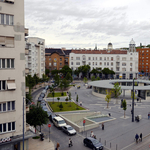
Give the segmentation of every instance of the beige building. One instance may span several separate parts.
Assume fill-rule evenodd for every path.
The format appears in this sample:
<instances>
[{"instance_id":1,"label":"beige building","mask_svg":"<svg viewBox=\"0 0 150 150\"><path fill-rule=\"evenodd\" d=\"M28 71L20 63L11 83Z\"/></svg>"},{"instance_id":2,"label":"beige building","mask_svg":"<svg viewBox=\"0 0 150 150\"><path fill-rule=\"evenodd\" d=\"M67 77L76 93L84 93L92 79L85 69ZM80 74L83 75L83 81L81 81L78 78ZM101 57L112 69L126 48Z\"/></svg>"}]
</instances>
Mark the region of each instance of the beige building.
<instances>
[{"instance_id":1,"label":"beige building","mask_svg":"<svg viewBox=\"0 0 150 150\"><path fill-rule=\"evenodd\" d=\"M26 71L28 67L29 71L29 72L26 73L26 75L31 74L29 75L34 76L35 73L38 77L42 78L42 75L45 74L45 40L37 37L28 37L26 40L26 52L28 49L28 54L26 54Z\"/></svg>"},{"instance_id":2,"label":"beige building","mask_svg":"<svg viewBox=\"0 0 150 150\"><path fill-rule=\"evenodd\" d=\"M23 120L23 98L25 95L25 45L24 14L24 0L0 0L0 150L5 150L7 149L12 150L16 149L18 150L22 149ZM25 150L26 150L27 141L25 140ZM24 121L24 125L26 125L26 118ZM25 139L27 139L26 134ZM26 128L23 129L26 131Z\"/></svg>"}]
</instances>

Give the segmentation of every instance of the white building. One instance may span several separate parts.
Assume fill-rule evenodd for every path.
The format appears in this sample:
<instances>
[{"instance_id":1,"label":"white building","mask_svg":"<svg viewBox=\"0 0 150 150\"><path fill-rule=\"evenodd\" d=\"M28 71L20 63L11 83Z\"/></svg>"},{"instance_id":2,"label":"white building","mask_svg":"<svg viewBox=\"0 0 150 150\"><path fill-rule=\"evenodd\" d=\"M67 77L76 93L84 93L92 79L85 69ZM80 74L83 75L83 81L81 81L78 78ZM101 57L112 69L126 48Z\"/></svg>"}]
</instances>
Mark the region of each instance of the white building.
<instances>
[{"instance_id":1,"label":"white building","mask_svg":"<svg viewBox=\"0 0 150 150\"><path fill-rule=\"evenodd\" d=\"M40 38L34 37L28 37L26 40L26 50L28 50L28 53L26 55L26 68L30 69L29 70L29 73L32 77L35 74L41 78L42 78L42 75L45 74L45 40Z\"/></svg>"},{"instance_id":2,"label":"white building","mask_svg":"<svg viewBox=\"0 0 150 150\"><path fill-rule=\"evenodd\" d=\"M24 0L0 0L0 150L6 150L4 149L14 150L15 148L22 149L22 144L23 124L23 98L25 95L25 44L24 15ZM26 133L26 118L24 121L24 130ZM25 148L27 143L26 141L27 137L25 135ZM9 137L12 137L10 142ZM26 114L24 111L24 117ZM3 143L1 142L3 138ZM6 139L8 140L6 143Z\"/></svg>"},{"instance_id":3,"label":"white building","mask_svg":"<svg viewBox=\"0 0 150 150\"><path fill-rule=\"evenodd\" d=\"M132 41L133 42L129 44L132 46L132 48L131 52L129 47L129 51L123 50L114 50L110 48L111 49L103 50L72 50L72 51L69 56L70 61L69 66L71 68L74 70L75 70L80 66L85 65L89 65L91 68L90 72L94 68L102 68L100 69L108 68L116 73L115 75L116 77L114 78L119 78L128 79L137 78L138 72L138 52L132 51L133 49L133 44L134 44L135 47L135 43ZM110 46L110 42L109 45L107 46ZM112 44L111 45L112 47Z\"/></svg>"}]
</instances>

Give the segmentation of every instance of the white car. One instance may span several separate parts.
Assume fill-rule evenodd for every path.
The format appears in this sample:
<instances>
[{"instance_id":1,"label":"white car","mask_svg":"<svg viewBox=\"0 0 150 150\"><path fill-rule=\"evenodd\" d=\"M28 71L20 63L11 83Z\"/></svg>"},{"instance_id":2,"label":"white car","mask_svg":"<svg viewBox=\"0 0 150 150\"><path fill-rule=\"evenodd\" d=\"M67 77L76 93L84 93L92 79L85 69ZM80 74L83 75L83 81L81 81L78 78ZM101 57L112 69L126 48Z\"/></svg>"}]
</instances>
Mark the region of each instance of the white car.
<instances>
[{"instance_id":1,"label":"white car","mask_svg":"<svg viewBox=\"0 0 150 150\"><path fill-rule=\"evenodd\" d=\"M69 125L65 125L67 126L63 126L62 129L63 131L69 135L75 135L76 134L76 130L72 127Z\"/></svg>"}]
</instances>

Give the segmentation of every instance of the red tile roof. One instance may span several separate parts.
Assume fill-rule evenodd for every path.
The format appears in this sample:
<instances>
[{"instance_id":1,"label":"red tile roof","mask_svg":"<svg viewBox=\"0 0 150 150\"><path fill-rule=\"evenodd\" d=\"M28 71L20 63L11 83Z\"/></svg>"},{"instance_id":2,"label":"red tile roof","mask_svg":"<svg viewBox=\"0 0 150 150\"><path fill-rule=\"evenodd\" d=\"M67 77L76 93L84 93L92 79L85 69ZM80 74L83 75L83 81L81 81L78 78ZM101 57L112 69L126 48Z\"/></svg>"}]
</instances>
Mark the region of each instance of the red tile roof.
<instances>
[{"instance_id":1,"label":"red tile roof","mask_svg":"<svg viewBox=\"0 0 150 150\"><path fill-rule=\"evenodd\" d=\"M127 51L125 50L111 50L109 53L108 50L72 50L71 53L80 54L127 54Z\"/></svg>"}]
</instances>

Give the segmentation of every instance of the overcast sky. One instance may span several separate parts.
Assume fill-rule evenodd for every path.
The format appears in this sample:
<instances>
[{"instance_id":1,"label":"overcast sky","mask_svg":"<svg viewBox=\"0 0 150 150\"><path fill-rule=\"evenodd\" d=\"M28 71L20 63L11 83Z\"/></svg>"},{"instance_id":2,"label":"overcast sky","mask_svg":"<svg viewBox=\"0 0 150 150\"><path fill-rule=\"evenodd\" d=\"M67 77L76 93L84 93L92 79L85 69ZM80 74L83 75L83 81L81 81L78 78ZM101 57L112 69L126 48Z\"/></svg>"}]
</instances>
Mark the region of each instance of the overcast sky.
<instances>
[{"instance_id":1,"label":"overcast sky","mask_svg":"<svg viewBox=\"0 0 150 150\"><path fill-rule=\"evenodd\" d=\"M110 41L113 45L113 48L128 47L132 37L138 47L141 43L144 45L150 44L150 0L25 0L25 27L29 29L29 36L33 36L38 37L45 39L45 43L46 47L52 48L59 48L64 47L68 49L71 48L94 48L96 43L99 49L107 48L107 45Z\"/></svg>"}]
</instances>

